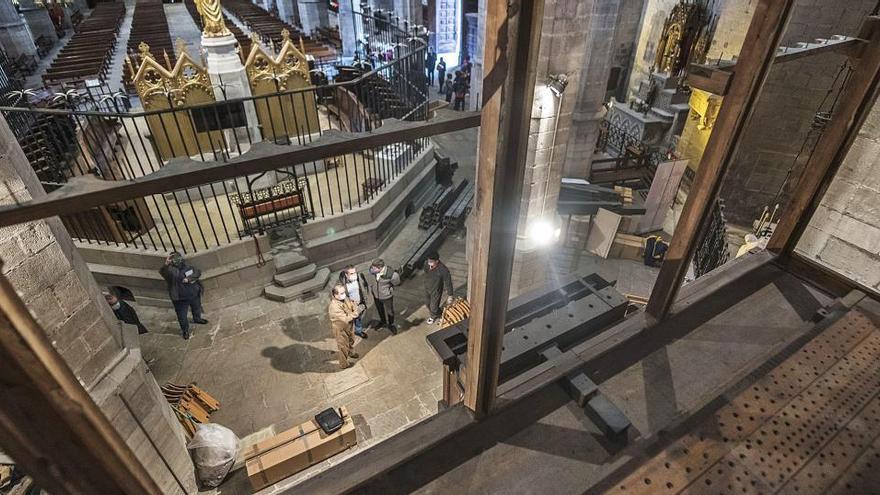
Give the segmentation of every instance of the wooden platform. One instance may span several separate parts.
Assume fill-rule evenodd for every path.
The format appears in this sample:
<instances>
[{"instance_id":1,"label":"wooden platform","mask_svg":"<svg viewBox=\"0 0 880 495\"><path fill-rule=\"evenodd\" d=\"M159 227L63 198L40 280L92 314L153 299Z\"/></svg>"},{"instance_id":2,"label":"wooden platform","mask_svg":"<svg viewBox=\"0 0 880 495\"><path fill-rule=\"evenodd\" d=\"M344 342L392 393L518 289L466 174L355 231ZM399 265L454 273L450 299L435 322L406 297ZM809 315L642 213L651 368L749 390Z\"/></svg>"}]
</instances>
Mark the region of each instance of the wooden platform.
<instances>
[{"instance_id":1,"label":"wooden platform","mask_svg":"<svg viewBox=\"0 0 880 495\"><path fill-rule=\"evenodd\" d=\"M797 352L639 468L609 492L625 494L686 493L789 493L812 494L837 493L871 493L880 490L880 470L868 467L880 457L880 335L876 325L860 309L854 309Z\"/></svg>"}]
</instances>

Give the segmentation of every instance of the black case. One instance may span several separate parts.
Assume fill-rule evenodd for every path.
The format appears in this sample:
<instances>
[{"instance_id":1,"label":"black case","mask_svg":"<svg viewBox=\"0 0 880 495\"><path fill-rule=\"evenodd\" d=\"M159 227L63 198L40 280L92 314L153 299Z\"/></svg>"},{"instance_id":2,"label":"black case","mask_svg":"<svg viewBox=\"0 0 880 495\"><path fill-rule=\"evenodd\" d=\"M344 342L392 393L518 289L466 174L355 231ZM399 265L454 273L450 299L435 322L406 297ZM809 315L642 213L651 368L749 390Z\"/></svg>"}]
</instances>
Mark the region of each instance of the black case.
<instances>
[{"instance_id":1,"label":"black case","mask_svg":"<svg viewBox=\"0 0 880 495\"><path fill-rule=\"evenodd\" d=\"M341 428L343 424L343 419L338 411L333 408L329 408L317 414L314 418L315 420L325 433L329 434Z\"/></svg>"}]
</instances>

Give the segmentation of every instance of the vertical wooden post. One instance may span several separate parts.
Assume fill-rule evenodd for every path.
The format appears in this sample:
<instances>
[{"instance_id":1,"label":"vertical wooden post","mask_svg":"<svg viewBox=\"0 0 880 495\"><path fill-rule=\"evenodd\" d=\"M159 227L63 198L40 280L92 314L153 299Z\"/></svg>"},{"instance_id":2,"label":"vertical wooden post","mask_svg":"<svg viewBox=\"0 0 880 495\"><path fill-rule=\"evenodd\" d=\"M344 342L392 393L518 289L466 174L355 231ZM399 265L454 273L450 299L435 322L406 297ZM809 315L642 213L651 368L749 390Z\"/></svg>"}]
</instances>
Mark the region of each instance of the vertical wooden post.
<instances>
[{"instance_id":1,"label":"vertical wooden post","mask_svg":"<svg viewBox=\"0 0 880 495\"><path fill-rule=\"evenodd\" d=\"M160 494L160 490L146 470L94 402L52 345L5 276L0 275L0 386L0 445L43 488L54 494Z\"/></svg>"},{"instance_id":2,"label":"vertical wooden post","mask_svg":"<svg viewBox=\"0 0 880 495\"><path fill-rule=\"evenodd\" d=\"M646 309L647 314L662 320L668 313L684 277L700 236L711 215L712 207L717 199L728 167L734 157L748 118L759 97L761 88L772 66L777 48L786 28L796 0L758 0L744 44L735 66L729 91L724 100L678 224Z\"/></svg>"},{"instance_id":3,"label":"vertical wooden post","mask_svg":"<svg viewBox=\"0 0 880 495\"><path fill-rule=\"evenodd\" d=\"M469 287L471 314L469 320L468 361L466 373L465 404L479 418L488 414L496 394L500 358L516 241L516 233L528 142L528 134L535 87L536 69L544 4L543 0L490 0L487 4L484 57L483 102L477 166L477 189L471 231L472 241Z\"/></svg>"},{"instance_id":4,"label":"vertical wooden post","mask_svg":"<svg viewBox=\"0 0 880 495\"><path fill-rule=\"evenodd\" d=\"M871 17L863 24L859 37L869 42L852 60L855 70L846 88L838 106L808 161L794 191L794 195L786 207L767 247L785 259L792 253L849 150L867 116L873 109L880 91L880 18Z\"/></svg>"}]
</instances>

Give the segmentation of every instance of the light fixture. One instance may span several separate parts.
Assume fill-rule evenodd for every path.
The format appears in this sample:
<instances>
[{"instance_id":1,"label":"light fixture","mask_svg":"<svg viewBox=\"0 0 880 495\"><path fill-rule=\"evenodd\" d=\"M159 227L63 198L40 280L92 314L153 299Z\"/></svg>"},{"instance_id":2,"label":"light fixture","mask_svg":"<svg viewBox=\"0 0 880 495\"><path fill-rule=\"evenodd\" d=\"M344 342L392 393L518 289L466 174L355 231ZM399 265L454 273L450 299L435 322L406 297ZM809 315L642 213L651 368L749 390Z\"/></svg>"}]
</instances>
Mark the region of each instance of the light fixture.
<instances>
[{"instance_id":1,"label":"light fixture","mask_svg":"<svg viewBox=\"0 0 880 495\"><path fill-rule=\"evenodd\" d=\"M548 246L556 242L559 238L561 234L561 228L553 218L540 218L535 220L527 227L526 234L530 241L536 246Z\"/></svg>"},{"instance_id":2,"label":"light fixture","mask_svg":"<svg viewBox=\"0 0 880 495\"><path fill-rule=\"evenodd\" d=\"M561 97L565 90L568 84L567 77L563 74L558 75L549 75L549 81L547 86L553 94L557 97Z\"/></svg>"}]
</instances>

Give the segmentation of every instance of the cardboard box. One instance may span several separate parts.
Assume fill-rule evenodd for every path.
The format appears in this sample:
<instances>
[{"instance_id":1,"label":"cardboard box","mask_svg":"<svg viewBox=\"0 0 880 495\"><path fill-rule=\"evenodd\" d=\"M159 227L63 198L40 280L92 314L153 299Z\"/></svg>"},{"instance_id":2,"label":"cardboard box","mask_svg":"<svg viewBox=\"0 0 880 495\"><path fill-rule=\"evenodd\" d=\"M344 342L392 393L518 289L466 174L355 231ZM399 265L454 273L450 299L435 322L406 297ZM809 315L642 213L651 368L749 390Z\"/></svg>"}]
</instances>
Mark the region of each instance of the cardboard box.
<instances>
[{"instance_id":1,"label":"cardboard box","mask_svg":"<svg viewBox=\"0 0 880 495\"><path fill-rule=\"evenodd\" d=\"M346 410L342 408L344 423L340 429L328 435L323 432L314 420L308 422L251 446L244 454L246 461L247 474L254 491L260 490L349 448L357 443L355 427L352 419Z\"/></svg>"},{"instance_id":2,"label":"cardboard box","mask_svg":"<svg viewBox=\"0 0 880 495\"><path fill-rule=\"evenodd\" d=\"M615 237L607 258L615 258L628 259L636 261L643 261L643 256L645 243L645 239L639 236L617 233Z\"/></svg>"}]
</instances>

